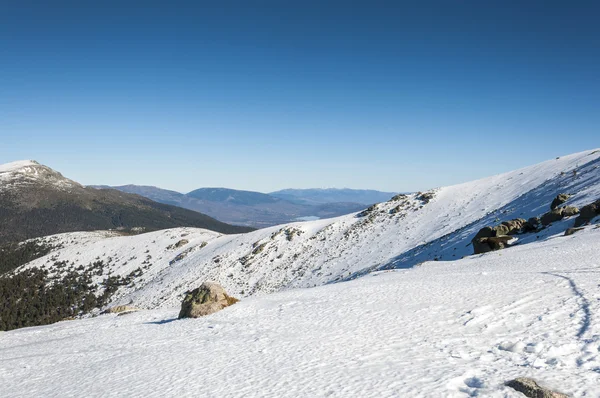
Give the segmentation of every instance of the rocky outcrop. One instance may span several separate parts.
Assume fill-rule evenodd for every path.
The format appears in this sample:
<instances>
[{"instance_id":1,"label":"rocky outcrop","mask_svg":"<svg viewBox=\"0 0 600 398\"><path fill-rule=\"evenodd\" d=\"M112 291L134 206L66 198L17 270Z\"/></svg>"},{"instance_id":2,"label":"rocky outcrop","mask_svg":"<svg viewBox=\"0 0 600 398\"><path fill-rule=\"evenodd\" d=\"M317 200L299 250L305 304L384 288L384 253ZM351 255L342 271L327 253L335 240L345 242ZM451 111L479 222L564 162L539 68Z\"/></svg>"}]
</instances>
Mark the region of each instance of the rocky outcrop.
<instances>
[{"instance_id":1,"label":"rocky outcrop","mask_svg":"<svg viewBox=\"0 0 600 398\"><path fill-rule=\"evenodd\" d=\"M546 226L554 222L559 221L563 219L563 209L561 208L556 208L546 213L541 216L541 222L543 226Z\"/></svg>"},{"instance_id":2,"label":"rocky outcrop","mask_svg":"<svg viewBox=\"0 0 600 398\"><path fill-rule=\"evenodd\" d=\"M435 196L435 193L432 191L427 191L429 192L422 193L418 193L416 198L419 200L420 200L425 204L429 203Z\"/></svg>"},{"instance_id":3,"label":"rocky outcrop","mask_svg":"<svg viewBox=\"0 0 600 398\"><path fill-rule=\"evenodd\" d=\"M556 208L548 212L541 216L541 222L544 227L554 222L560 221L564 218L569 217L576 215L580 212L578 208L573 206L567 206L563 207Z\"/></svg>"},{"instance_id":4,"label":"rocky outcrop","mask_svg":"<svg viewBox=\"0 0 600 398\"><path fill-rule=\"evenodd\" d=\"M181 309L179 314L179 318L196 318L217 312L224 308L236 303L239 300L228 295L223 288L218 284L210 282L205 282L199 287L190 292L187 292L182 304Z\"/></svg>"},{"instance_id":5,"label":"rocky outcrop","mask_svg":"<svg viewBox=\"0 0 600 398\"><path fill-rule=\"evenodd\" d=\"M567 201L571 196L570 194L565 194L563 193L558 195L557 196L552 202L550 207L552 211L553 210L561 205Z\"/></svg>"},{"instance_id":6,"label":"rocky outcrop","mask_svg":"<svg viewBox=\"0 0 600 398\"><path fill-rule=\"evenodd\" d=\"M522 232L527 224L527 220L519 218L504 222L494 227L487 226L481 229L474 237L471 242L474 248L474 254L479 254L502 249L508 246L508 242L515 238L511 236Z\"/></svg>"},{"instance_id":7,"label":"rocky outcrop","mask_svg":"<svg viewBox=\"0 0 600 398\"><path fill-rule=\"evenodd\" d=\"M496 236L505 235L512 235L520 233L522 229L526 223L525 219L518 218L508 221L503 221L500 225L496 227L496 232L497 230ZM505 231L507 233L499 233Z\"/></svg>"},{"instance_id":8,"label":"rocky outcrop","mask_svg":"<svg viewBox=\"0 0 600 398\"><path fill-rule=\"evenodd\" d=\"M516 238L506 235L501 236L480 238L478 242L479 253L477 253L477 248L475 254L479 254L503 249L507 247L509 242Z\"/></svg>"},{"instance_id":9,"label":"rocky outcrop","mask_svg":"<svg viewBox=\"0 0 600 398\"><path fill-rule=\"evenodd\" d=\"M600 199L596 201L581 208L578 218L575 221L575 227L579 227L588 223L594 218L600 215Z\"/></svg>"},{"instance_id":10,"label":"rocky outcrop","mask_svg":"<svg viewBox=\"0 0 600 398\"><path fill-rule=\"evenodd\" d=\"M569 398L567 395L549 390L549 389L542 387L534 380L529 378L517 378L506 383L507 386L512 388L528 397L533 398Z\"/></svg>"},{"instance_id":11,"label":"rocky outcrop","mask_svg":"<svg viewBox=\"0 0 600 398\"><path fill-rule=\"evenodd\" d=\"M563 212L562 214L564 218L573 216L577 215L580 212L578 208L573 206L567 206L563 207Z\"/></svg>"},{"instance_id":12,"label":"rocky outcrop","mask_svg":"<svg viewBox=\"0 0 600 398\"><path fill-rule=\"evenodd\" d=\"M168 246L167 245L167 249L170 250L176 249L188 244L190 242L186 239L182 239L175 243Z\"/></svg>"}]
</instances>

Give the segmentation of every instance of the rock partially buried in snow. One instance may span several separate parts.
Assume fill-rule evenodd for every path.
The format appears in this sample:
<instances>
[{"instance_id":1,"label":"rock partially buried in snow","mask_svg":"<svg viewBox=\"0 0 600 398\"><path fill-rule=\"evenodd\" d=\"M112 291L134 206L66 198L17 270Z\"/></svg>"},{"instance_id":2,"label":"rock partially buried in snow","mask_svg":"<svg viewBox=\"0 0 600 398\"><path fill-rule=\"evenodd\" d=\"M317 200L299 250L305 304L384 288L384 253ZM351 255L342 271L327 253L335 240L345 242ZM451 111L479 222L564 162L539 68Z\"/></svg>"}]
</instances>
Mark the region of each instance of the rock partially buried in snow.
<instances>
[{"instance_id":1,"label":"rock partially buried in snow","mask_svg":"<svg viewBox=\"0 0 600 398\"><path fill-rule=\"evenodd\" d=\"M584 229L583 227L579 227L577 228L569 228L565 231L564 236L569 236L574 234L575 233Z\"/></svg>"},{"instance_id":2,"label":"rock partially buried in snow","mask_svg":"<svg viewBox=\"0 0 600 398\"><path fill-rule=\"evenodd\" d=\"M218 284L210 282L204 282L199 288L187 293L182 303L181 309L179 314L179 318L196 318L214 313L239 301L239 300L228 295L223 288Z\"/></svg>"},{"instance_id":3,"label":"rock partially buried in snow","mask_svg":"<svg viewBox=\"0 0 600 398\"><path fill-rule=\"evenodd\" d=\"M136 307L127 305L120 305L112 307L111 307L102 312L104 314L108 314L121 313L139 311L140 309Z\"/></svg>"},{"instance_id":4,"label":"rock partially buried in snow","mask_svg":"<svg viewBox=\"0 0 600 398\"><path fill-rule=\"evenodd\" d=\"M588 223L595 217L600 215L600 199L592 203L582 207L578 217L575 221L575 227L579 227Z\"/></svg>"},{"instance_id":5,"label":"rock partially buried in snow","mask_svg":"<svg viewBox=\"0 0 600 398\"><path fill-rule=\"evenodd\" d=\"M563 194L558 194L556 198L552 201L550 208L553 210L559 206L567 201L571 196L570 194L566 194L562 193Z\"/></svg>"},{"instance_id":6,"label":"rock partially buried in snow","mask_svg":"<svg viewBox=\"0 0 600 398\"><path fill-rule=\"evenodd\" d=\"M566 206L564 207L563 208L563 214L562 212L563 217L570 217L579 214L579 212L580 212L578 208L573 206Z\"/></svg>"},{"instance_id":7,"label":"rock partially buried in snow","mask_svg":"<svg viewBox=\"0 0 600 398\"><path fill-rule=\"evenodd\" d=\"M532 398L569 398L567 395L560 393L552 391L537 384L535 380L528 378L518 378L507 382L506 385L522 393L526 396Z\"/></svg>"}]
</instances>

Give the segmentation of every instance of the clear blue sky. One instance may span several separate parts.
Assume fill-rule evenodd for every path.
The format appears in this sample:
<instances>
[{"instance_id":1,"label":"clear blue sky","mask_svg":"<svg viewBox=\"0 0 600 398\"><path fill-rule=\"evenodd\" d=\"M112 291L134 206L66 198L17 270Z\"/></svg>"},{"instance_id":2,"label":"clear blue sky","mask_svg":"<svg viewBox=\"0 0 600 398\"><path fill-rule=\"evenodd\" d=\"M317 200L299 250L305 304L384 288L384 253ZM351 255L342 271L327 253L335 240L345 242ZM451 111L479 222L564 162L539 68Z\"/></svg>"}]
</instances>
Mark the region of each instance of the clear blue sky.
<instances>
[{"instance_id":1,"label":"clear blue sky","mask_svg":"<svg viewBox=\"0 0 600 398\"><path fill-rule=\"evenodd\" d=\"M506 171L560 155L600 147L600 6L598 2L536 1L343 2L329 1L143 1L0 1L0 163L23 159L35 159L84 184L145 184L183 191L209 186L268 191L289 187L344 187L407 191L457 183Z\"/></svg>"}]
</instances>

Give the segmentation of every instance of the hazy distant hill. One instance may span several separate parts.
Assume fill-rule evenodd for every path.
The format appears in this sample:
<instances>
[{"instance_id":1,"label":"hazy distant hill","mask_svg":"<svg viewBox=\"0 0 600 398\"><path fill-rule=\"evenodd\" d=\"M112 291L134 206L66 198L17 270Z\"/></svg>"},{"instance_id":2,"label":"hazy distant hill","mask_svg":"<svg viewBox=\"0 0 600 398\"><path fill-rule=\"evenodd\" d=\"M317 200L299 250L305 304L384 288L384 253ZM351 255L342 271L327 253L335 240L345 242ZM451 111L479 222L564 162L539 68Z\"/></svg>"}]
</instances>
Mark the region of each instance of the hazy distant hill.
<instances>
[{"instance_id":1,"label":"hazy distant hill","mask_svg":"<svg viewBox=\"0 0 600 398\"><path fill-rule=\"evenodd\" d=\"M248 232L249 228L229 225L203 214L178 207L155 202L139 195L134 195L111 189L99 189L87 188L51 169L34 161L22 161L0 165L0 242L17 241L40 236L73 231L87 231L103 229L129 229L138 227L148 231L183 226L191 226L208 229L223 233L235 233Z\"/></svg>"},{"instance_id":2,"label":"hazy distant hill","mask_svg":"<svg viewBox=\"0 0 600 398\"><path fill-rule=\"evenodd\" d=\"M125 185L112 187L123 192L134 193L151 199L158 202L174 205L201 212L224 222L239 225L245 225L260 228L295 221L306 217L329 218L360 211L372 203L358 203L350 201L337 201L330 202L323 200L319 202L308 203L301 203L297 200L290 201L270 194L224 188L200 188L185 194L150 186ZM97 188L110 188L106 186L93 186ZM387 200L393 195L386 195Z\"/></svg>"},{"instance_id":3,"label":"hazy distant hill","mask_svg":"<svg viewBox=\"0 0 600 398\"><path fill-rule=\"evenodd\" d=\"M315 188L311 189L286 189L270 193L269 195L297 203L308 204L321 204L339 202L345 202L360 203L366 205L383 202L388 200L398 192L386 192L371 190L350 189L346 188L340 189L332 188L322 189Z\"/></svg>"}]
</instances>

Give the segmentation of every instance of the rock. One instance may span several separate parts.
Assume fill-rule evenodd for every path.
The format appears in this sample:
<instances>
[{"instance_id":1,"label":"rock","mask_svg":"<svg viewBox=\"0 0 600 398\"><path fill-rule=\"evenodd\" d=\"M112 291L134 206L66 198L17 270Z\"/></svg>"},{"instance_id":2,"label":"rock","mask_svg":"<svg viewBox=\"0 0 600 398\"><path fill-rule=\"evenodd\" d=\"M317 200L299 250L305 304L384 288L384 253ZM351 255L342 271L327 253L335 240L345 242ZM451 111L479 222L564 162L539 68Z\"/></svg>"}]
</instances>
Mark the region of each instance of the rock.
<instances>
[{"instance_id":1,"label":"rock","mask_svg":"<svg viewBox=\"0 0 600 398\"><path fill-rule=\"evenodd\" d=\"M496 236L505 235L511 235L519 233L525 225L526 221L525 219L518 218L508 221L506 221L502 222L500 226L499 226L495 228L499 228L501 225L502 226L506 227L507 231L506 233L498 233L501 231L497 229L497 231Z\"/></svg>"},{"instance_id":2,"label":"rock","mask_svg":"<svg viewBox=\"0 0 600 398\"><path fill-rule=\"evenodd\" d=\"M360 217L359 218L367 216L374 212L377 208L377 205L375 204L373 205L372 205L365 210L364 210L356 215L356 217Z\"/></svg>"},{"instance_id":3,"label":"rock","mask_svg":"<svg viewBox=\"0 0 600 398\"><path fill-rule=\"evenodd\" d=\"M557 195L557 196L552 202L550 207L552 211L553 210L559 206L567 201L571 196L570 194L563 194L565 193Z\"/></svg>"},{"instance_id":4,"label":"rock","mask_svg":"<svg viewBox=\"0 0 600 398\"><path fill-rule=\"evenodd\" d=\"M503 249L508 246L508 242L514 239L516 239L511 236L497 236L493 237L488 237L480 238L473 242L474 250L475 250L474 254L480 254L484 253Z\"/></svg>"},{"instance_id":5,"label":"rock","mask_svg":"<svg viewBox=\"0 0 600 398\"><path fill-rule=\"evenodd\" d=\"M391 199L391 201L397 201L405 199L409 196L405 194L399 194L394 196Z\"/></svg>"},{"instance_id":6,"label":"rock","mask_svg":"<svg viewBox=\"0 0 600 398\"><path fill-rule=\"evenodd\" d=\"M190 292L187 292L182 304L181 309L179 314L179 318L195 318L211 314L219 311L224 308L236 303L239 300L233 297L229 296L221 286L215 283L209 282L205 282L199 287Z\"/></svg>"},{"instance_id":7,"label":"rock","mask_svg":"<svg viewBox=\"0 0 600 398\"><path fill-rule=\"evenodd\" d=\"M583 206L580 211L579 216L575 221L575 227L579 227L588 223L595 217L600 215L600 199L593 203Z\"/></svg>"},{"instance_id":8,"label":"rock","mask_svg":"<svg viewBox=\"0 0 600 398\"><path fill-rule=\"evenodd\" d=\"M430 200L434 198L435 195L434 192L428 191L430 192L420 193L418 194L417 199L421 200L422 201L426 204L430 202Z\"/></svg>"},{"instance_id":9,"label":"rock","mask_svg":"<svg viewBox=\"0 0 600 398\"><path fill-rule=\"evenodd\" d=\"M508 235L517 234L521 232L527 223L526 220L520 218L502 222L499 226L491 227L487 226L479 230L471 242L474 248L474 254L479 254L495 250L499 250L506 247L506 243L513 238ZM500 239L494 239L490 240L486 238L502 238Z\"/></svg>"},{"instance_id":10,"label":"rock","mask_svg":"<svg viewBox=\"0 0 600 398\"><path fill-rule=\"evenodd\" d=\"M111 307L102 312L102 314L108 314L121 313L138 311L140 310L139 308L127 305L120 305L112 307Z\"/></svg>"},{"instance_id":11,"label":"rock","mask_svg":"<svg viewBox=\"0 0 600 398\"><path fill-rule=\"evenodd\" d=\"M169 245L167 248L168 250L172 250L178 248L179 248L189 243L190 242L186 239L182 239L177 242L177 243Z\"/></svg>"},{"instance_id":12,"label":"rock","mask_svg":"<svg viewBox=\"0 0 600 398\"><path fill-rule=\"evenodd\" d=\"M543 226L546 226L554 222L562 220L564 218L563 213L564 208L557 208L541 216L541 222Z\"/></svg>"},{"instance_id":13,"label":"rock","mask_svg":"<svg viewBox=\"0 0 600 398\"><path fill-rule=\"evenodd\" d=\"M580 227L578 228L569 228L565 231L564 236L568 236L572 235L577 232L582 230L585 228Z\"/></svg>"},{"instance_id":14,"label":"rock","mask_svg":"<svg viewBox=\"0 0 600 398\"><path fill-rule=\"evenodd\" d=\"M523 232L533 232L538 230L541 225L541 221L539 217L532 217L527 220L527 221L523 226Z\"/></svg>"},{"instance_id":15,"label":"rock","mask_svg":"<svg viewBox=\"0 0 600 398\"><path fill-rule=\"evenodd\" d=\"M482 239L490 237L495 236L495 231L490 227L485 227L479 230L471 242L474 248L474 254L479 254L491 251L486 241L482 241Z\"/></svg>"},{"instance_id":16,"label":"rock","mask_svg":"<svg viewBox=\"0 0 600 398\"><path fill-rule=\"evenodd\" d=\"M563 217L570 217L579 214L579 212L580 212L578 208L573 206L566 206L562 208L563 210L563 214L562 212Z\"/></svg>"},{"instance_id":17,"label":"rock","mask_svg":"<svg viewBox=\"0 0 600 398\"><path fill-rule=\"evenodd\" d=\"M528 397L533 398L569 398L567 395L560 393L552 391L537 384L535 380L528 378L517 378L506 383L507 386L512 388Z\"/></svg>"}]
</instances>

